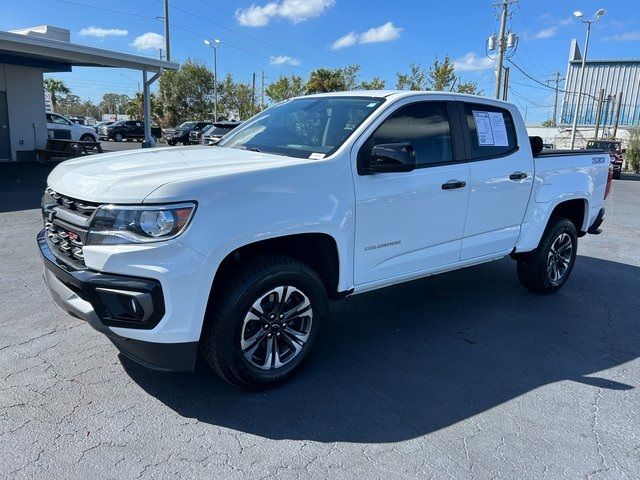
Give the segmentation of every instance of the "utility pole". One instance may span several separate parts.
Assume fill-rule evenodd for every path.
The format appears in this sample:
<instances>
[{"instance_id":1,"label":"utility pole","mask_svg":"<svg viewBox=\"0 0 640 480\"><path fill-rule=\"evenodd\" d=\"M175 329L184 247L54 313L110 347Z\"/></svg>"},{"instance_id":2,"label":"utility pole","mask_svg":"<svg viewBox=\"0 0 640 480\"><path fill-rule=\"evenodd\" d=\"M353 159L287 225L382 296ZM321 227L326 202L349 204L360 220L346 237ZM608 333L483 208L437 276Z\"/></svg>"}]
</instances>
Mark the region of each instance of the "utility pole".
<instances>
[{"instance_id":1,"label":"utility pole","mask_svg":"<svg viewBox=\"0 0 640 480\"><path fill-rule=\"evenodd\" d=\"M615 117L612 135L612 137L614 140L617 134L618 125L620 116L622 103L622 97L623 93L624 92L620 91L617 96L617 101Z\"/></svg>"},{"instance_id":2,"label":"utility pole","mask_svg":"<svg viewBox=\"0 0 640 480\"><path fill-rule=\"evenodd\" d=\"M169 0L164 0L164 26L165 48L166 60L170 62L170 43L169 20Z\"/></svg>"},{"instance_id":3,"label":"utility pole","mask_svg":"<svg viewBox=\"0 0 640 480\"><path fill-rule=\"evenodd\" d=\"M598 101L598 104L596 114L596 122L594 137L595 138L597 139L599 135L599 131L601 119L602 110L604 99L605 90L601 89Z\"/></svg>"},{"instance_id":4,"label":"utility pole","mask_svg":"<svg viewBox=\"0 0 640 480\"><path fill-rule=\"evenodd\" d=\"M510 67L505 67L504 78L504 82L502 99L507 102L508 98L509 79L510 71Z\"/></svg>"},{"instance_id":5,"label":"utility pole","mask_svg":"<svg viewBox=\"0 0 640 480\"><path fill-rule=\"evenodd\" d=\"M255 112L255 89L256 75L257 74L253 73L252 78L252 88L251 107L251 116L253 116Z\"/></svg>"},{"instance_id":6,"label":"utility pole","mask_svg":"<svg viewBox=\"0 0 640 480\"><path fill-rule=\"evenodd\" d=\"M497 40L498 55L496 68L497 72L495 88L495 98L499 100L501 96L502 76L502 72L505 53L507 48L506 25L509 14L508 8L510 4L517 3L517 0L502 0L502 2L493 5L497 7L501 7L502 10L500 14L500 25L499 36Z\"/></svg>"},{"instance_id":7,"label":"utility pole","mask_svg":"<svg viewBox=\"0 0 640 480\"><path fill-rule=\"evenodd\" d=\"M547 83L553 82L555 85L554 89L555 93L554 99L553 122L553 127L557 127L557 109L558 99L559 85L561 81L564 81L564 78L560 78L560 72L556 72L555 78L547 81Z\"/></svg>"},{"instance_id":8,"label":"utility pole","mask_svg":"<svg viewBox=\"0 0 640 480\"><path fill-rule=\"evenodd\" d=\"M264 97L265 79L265 74L263 70L261 73L261 109L264 109Z\"/></svg>"}]
</instances>

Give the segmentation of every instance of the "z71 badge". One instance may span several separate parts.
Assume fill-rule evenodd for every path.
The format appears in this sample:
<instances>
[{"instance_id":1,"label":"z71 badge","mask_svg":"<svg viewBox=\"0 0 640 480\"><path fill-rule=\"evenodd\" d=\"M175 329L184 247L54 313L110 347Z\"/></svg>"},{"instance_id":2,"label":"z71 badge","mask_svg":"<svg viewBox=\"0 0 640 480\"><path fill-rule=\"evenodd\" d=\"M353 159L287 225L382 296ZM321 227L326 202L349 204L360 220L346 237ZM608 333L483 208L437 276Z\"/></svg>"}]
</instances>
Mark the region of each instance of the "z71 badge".
<instances>
[{"instance_id":1,"label":"z71 badge","mask_svg":"<svg viewBox=\"0 0 640 480\"><path fill-rule=\"evenodd\" d=\"M593 157L592 162L592 164L601 164L605 163L606 160L605 157Z\"/></svg>"}]
</instances>

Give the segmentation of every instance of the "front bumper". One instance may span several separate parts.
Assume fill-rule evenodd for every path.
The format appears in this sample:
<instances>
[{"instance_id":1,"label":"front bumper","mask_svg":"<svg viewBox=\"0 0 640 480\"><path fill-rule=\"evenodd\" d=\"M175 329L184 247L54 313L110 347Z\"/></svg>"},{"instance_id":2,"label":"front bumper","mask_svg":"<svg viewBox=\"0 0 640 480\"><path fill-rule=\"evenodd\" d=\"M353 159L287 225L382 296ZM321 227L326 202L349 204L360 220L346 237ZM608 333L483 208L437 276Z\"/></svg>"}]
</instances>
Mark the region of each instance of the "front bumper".
<instances>
[{"instance_id":1,"label":"front bumper","mask_svg":"<svg viewBox=\"0 0 640 480\"><path fill-rule=\"evenodd\" d=\"M156 327L165 314L164 296L160 282L152 279L108 274L88 270L73 270L56 259L46 242L43 230L37 236L39 248L43 258L45 268L44 277L53 299L56 303L71 315L86 321L95 329L106 335L119 350L126 356L149 368L167 371L190 371L194 369L197 354L198 342L160 343L125 337L113 332L112 327L123 329L150 330ZM114 295L136 299L138 306L144 308L144 314L135 321L120 318L112 312L119 307L112 304Z\"/></svg>"}]
</instances>

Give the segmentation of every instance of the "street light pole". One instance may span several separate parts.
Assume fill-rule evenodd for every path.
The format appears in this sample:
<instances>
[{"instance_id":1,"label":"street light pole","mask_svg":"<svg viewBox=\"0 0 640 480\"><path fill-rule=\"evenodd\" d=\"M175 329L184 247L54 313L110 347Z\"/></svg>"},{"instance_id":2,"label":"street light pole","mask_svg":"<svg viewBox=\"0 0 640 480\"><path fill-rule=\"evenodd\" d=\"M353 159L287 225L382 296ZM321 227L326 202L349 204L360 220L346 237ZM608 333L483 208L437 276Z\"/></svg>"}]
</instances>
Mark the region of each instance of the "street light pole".
<instances>
[{"instance_id":1,"label":"street light pole","mask_svg":"<svg viewBox=\"0 0 640 480\"><path fill-rule=\"evenodd\" d=\"M205 44L212 48L213 52L213 65L214 87L214 122L217 122L217 48L220 43L220 39L215 39L211 41L205 38L204 43Z\"/></svg>"},{"instance_id":2,"label":"street light pole","mask_svg":"<svg viewBox=\"0 0 640 480\"><path fill-rule=\"evenodd\" d=\"M591 27L592 23L597 22L606 11L603 9L599 9L596 13L594 18L590 20L584 20L582 12L578 11L574 12L574 15L583 22L587 24L586 36L584 50L582 59L579 84L576 98L575 99L575 104L571 138L571 148L574 150L578 119L580 113L582 92L584 83L585 69L586 58L587 58Z\"/></svg>"}]
</instances>

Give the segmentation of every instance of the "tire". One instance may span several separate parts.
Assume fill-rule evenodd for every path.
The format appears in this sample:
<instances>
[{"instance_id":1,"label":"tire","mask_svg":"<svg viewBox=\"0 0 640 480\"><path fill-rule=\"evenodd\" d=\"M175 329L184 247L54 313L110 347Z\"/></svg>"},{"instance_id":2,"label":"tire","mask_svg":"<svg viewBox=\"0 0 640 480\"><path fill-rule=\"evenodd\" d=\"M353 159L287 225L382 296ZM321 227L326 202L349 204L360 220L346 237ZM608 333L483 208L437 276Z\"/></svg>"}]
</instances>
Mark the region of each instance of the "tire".
<instances>
[{"instance_id":1,"label":"tire","mask_svg":"<svg viewBox=\"0 0 640 480\"><path fill-rule=\"evenodd\" d=\"M222 282L223 288L216 296L206 319L200 343L201 353L206 362L223 380L237 387L256 390L272 387L290 377L307 356L326 318L328 309L328 297L322 281L315 271L296 259L281 255L270 255L255 258L242 266ZM278 301L283 298L285 302L284 306Z\"/></svg>"},{"instance_id":2,"label":"tire","mask_svg":"<svg viewBox=\"0 0 640 480\"><path fill-rule=\"evenodd\" d=\"M621 177L621 170L614 170L612 177L614 179L620 179Z\"/></svg>"},{"instance_id":3,"label":"tire","mask_svg":"<svg viewBox=\"0 0 640 480\"><path fill-rule=\"evenodd\" d=\"M176 142L171 140L170 140L167 142L169 146L175 146L176 144Z\"/></svg>"},{"instance_id":4,"label":"tire","mask_svg":"<svg viewBox=\"0 0 640 480\"><path fill-rule=\"evenodd\" d=\"M118 132L114 136L114 140L117 142L121 142L123 139L124 138L122 134Z\"/></svg>"},{"instance_id":5,"label":"tire","mask_svg":"<svg viewBox=\"0 0 640 480\"><path fill-rule=\"evenodd\" d=\"M90 142L96 141L94 137L90 134L83 134L80 138L79 140L82 141L92 141Z\"/></svg>"},{"instance_id":6,"label":"tire","mask_svg":"<svg viewBox=\"0 0 640 480\"><path fill-rule=\"evenodd\" d=\"M569 220L560 218L552 218L545 232L537 249L518 258L517 267L518 279L523 286L536 293L555 293L564 285L571 273L575 260L578 243L576 226Z\"/></svg>"}]
</instances>

